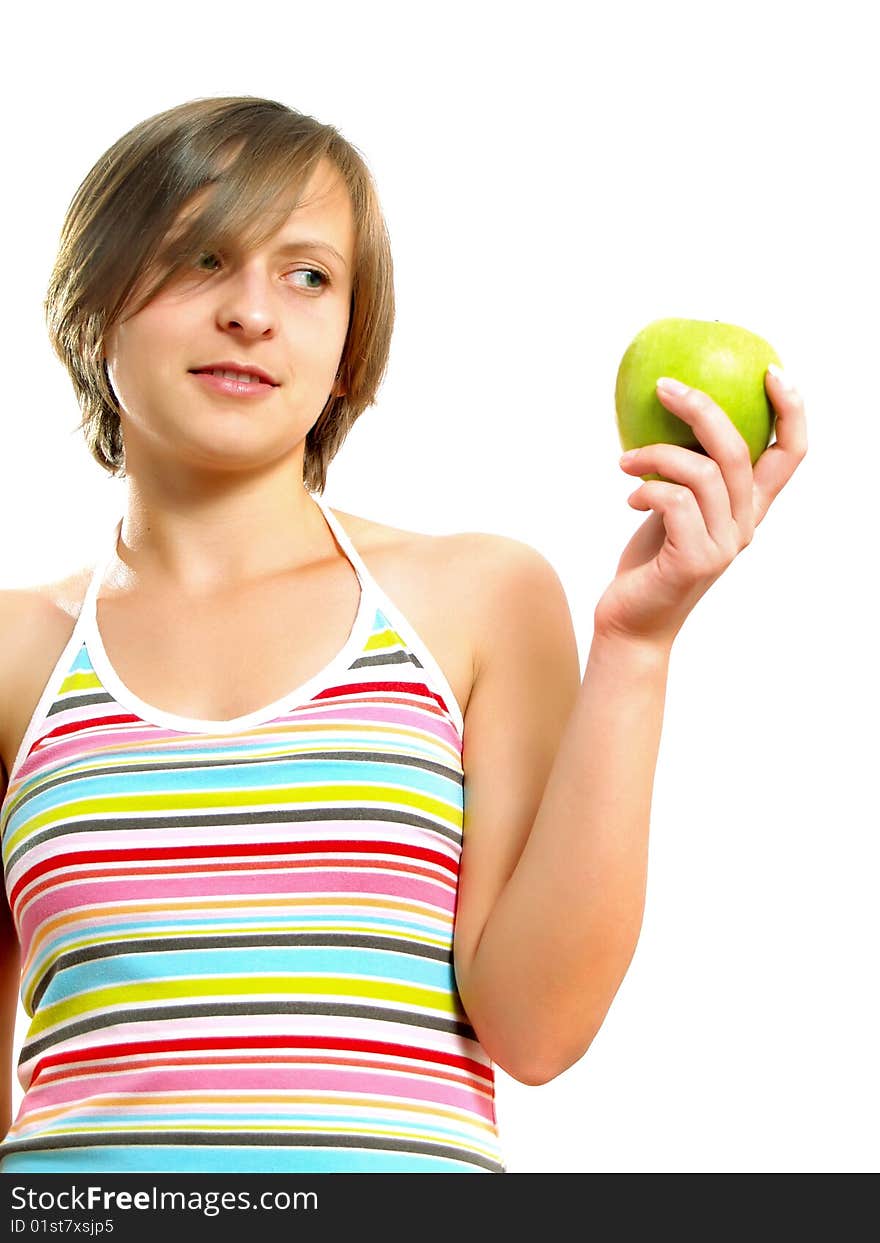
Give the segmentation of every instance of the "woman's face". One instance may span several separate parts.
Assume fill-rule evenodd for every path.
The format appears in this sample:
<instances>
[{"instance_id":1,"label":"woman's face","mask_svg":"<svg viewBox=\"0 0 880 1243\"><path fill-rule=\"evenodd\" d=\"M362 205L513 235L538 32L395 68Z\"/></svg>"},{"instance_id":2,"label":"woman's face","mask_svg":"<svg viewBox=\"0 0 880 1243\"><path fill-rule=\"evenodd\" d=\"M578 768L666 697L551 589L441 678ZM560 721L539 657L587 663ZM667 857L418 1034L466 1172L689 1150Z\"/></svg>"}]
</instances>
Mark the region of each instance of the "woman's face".
<instances>
[{"instance_id":1,"label":"woman's face","mask_svg":"<svg viewBox=\"0 0 880 1243\"><path fill-rule=\"evenodd\" d=\"M306 191L306 201L259 250L222 256L204 254L189 272L179 272L170 285L138 313L114 326L104 342L109 378L120 405L127 474L133 476L141 466L186 462L189 466L240 469L264 465L296 451L302 461L306 436L331 395L348 327L355 239L353 212L346 185L329 160L321 161ZM267 372L279 385L260 398L232 397L215 391L191 371L226 359ZM317 243L336 249L340 259Z\"/></svg>"}]
</instances>

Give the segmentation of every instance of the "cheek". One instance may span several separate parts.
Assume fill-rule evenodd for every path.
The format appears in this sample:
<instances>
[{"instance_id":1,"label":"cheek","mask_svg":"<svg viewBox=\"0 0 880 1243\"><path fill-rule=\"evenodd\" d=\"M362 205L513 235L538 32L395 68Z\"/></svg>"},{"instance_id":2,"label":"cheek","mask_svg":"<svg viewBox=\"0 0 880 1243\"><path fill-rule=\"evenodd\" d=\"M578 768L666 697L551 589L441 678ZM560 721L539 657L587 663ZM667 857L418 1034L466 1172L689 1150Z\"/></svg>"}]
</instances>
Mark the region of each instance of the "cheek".
<instances>
[{"instance_id":1,"label":"cheek","mask_svg":"<svg viewBox=\"0 0 880 1243\"><path fill-rule=\"evenodd\" d=\"M348 330L348 316L342 317L337 314L315 314L301 316L292 324L287 337L286 357L289 361L291 374L310 379L317 385L322 385L327 375L332 379L335 375Z\"/></svg>"},{"instance_id":2,"label":"cheek","mask_svg":"<svg viewBox=\"0 0 880 1243\"><path fill-rule=\"evenodd\" d=\"M187 369L186 342L194 339L192 330L178 320L172 322L149 307L130 320L118 326L116 340L116 355L118 371L139 384L150 384L155 381L163 381Z\"/></svg>"},{"instance_id":3,"label":"cheek","mask_svg":"<svg viewBox=\"0 0 880 1243\"><path fill-rule=\"evenodd\" d=\"M176 345L145 331L139 325L119 335L114 353L108 353L108 377L119 402L131 416L149 418L151 411L157 411L171 402L179 402L187 381L185 359L180 350L179 341Z\"/></svg>"}]
</instances>

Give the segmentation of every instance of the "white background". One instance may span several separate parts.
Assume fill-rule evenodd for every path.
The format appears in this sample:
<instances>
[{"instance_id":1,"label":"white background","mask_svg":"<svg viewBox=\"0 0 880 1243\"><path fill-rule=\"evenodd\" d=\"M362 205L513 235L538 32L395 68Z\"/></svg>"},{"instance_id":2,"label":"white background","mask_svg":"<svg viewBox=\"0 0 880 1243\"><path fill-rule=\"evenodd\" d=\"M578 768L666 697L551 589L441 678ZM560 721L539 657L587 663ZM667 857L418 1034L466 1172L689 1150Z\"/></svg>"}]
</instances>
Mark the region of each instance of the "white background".
<instances>
[{"instance_id":1,"label":"white background","mask_svg":"<svg viewBox=\"0 0 880 1243\"><path fill-rule=\"evenodd\" d=\"M619 469L613 395L618 360L634 333L654 318L672 315L737 322L771 341L807 399L810 453L746 549L694 609L673 651L653 803L647 905L640 946L602 1028L583 1060L545 1087L525 1087L498 1071L496 1108L510 1171L866 1171L878 1169L877 592L878 79L867 3L575 3L261 4L32 7L13 19L1 92L5 123L3 229L2 587L39 582L82 565L124 508L124 483L107 478L85 449L70 381L48 346L41 305L66 206L90 166L121 134L146 117L191 98L244 93L274 98L336 126L364 155L376 179L392 238L399 309L387 382L331 466L326 497L331 506L413 530L498 532L533 545L555 566L567 590L585 668L595 606L632 531L647 518L625 503L636 483Z\"/></svg>"}]
</instances>

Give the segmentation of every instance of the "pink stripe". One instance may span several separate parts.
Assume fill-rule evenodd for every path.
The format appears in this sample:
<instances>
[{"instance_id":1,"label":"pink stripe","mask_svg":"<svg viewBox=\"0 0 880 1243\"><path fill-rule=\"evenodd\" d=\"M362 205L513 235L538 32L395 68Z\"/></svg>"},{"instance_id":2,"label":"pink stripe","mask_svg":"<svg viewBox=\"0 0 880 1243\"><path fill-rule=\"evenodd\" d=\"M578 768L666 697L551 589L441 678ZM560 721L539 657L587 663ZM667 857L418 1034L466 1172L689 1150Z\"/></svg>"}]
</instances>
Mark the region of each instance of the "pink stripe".
<instances>
[{"instance_id":1,"label":"pink stripe","mask_svg":"<svg viewBox=\"0 0 880 1243\"><path fill-rule=\"evenodd\" d=\"M102 763L101 749L106 748L107 760L111 762L116 748L144 744L153 746L167 740L175 741L185 753L214 745L230 747L237 737L242 749L265 738L272 724L296 724L299 716L311 722L320 721L332 724L383 723L428 733L446 742L460 752L460 740L454 727L443 715L405 704L387 706L378 703L374 706L365 698L347 708L344 704L312 706L310 701L300 705L284 716L254 728L253 739L248 732L232 736L181 733L144 722L121 724L102 730L99 720L97 726L53 740L46 740L49 733L71 722L96 720L94 710L74 710L58 713L44 723L48 727L44 735L33 740L29 754L16 772L16 781L42 769L44 763L54 764L86 755L91 765Z\"/></svg>"},{"instance_id":2,"label":"pink stripe","mask_svg":"<svg viewBox=\"0 0 880 1243\"><path fill-rule=\"evenodd\" d=\"M478 1113L482 1117L494 1123L494 1106L492 1100L481 1093L434 1081L429 1078L340 1068L312 1069L306 1066L275 1069L268 1067L216 1069L169 1068L101 1076L97 1083L93 1076L88 1085L90 1098L100 1108L99 1094L182 1092L203 1092L276 1091L307 1092L322 1091L332 1094L367 1094L384 1098L432 1101ZM24 1101L17 1121L22 1120L32 1111L80 1100L84 1090L84 1081L77 1079L42 1087L34 1086Z\"/></svg>"},{"instance_id":3,"label":"pink stripe","mask_svg":"<svg viewBox=\"0 0 880 1243\"><path fill-rule=\"evenodd\" d=\"M435 713L407 704L384 705L378 702L374 706L365 698L347 708L344 703L338 703L327 708L302 705L299 712L307 712L309 722L320 721L337 722L378 722L429 733L451 744L457 752L461 749L459 737L453 725L440 712Z\"/></svg>"},{"instance_id":4,"label":"pink stripe","mask_svg":"<svg viewBox=\"0 0 880 1243\"><path fill-rule=\"evenodd\" d=\"M121 745L146 743L155 744L157 739L181 737L168 730L161 730L146 723L134 726L118 725L111 731L84 727L82 732L64 735L56 739L48 739L48 733L77 720L95 720L94 708L87 711L79 710L58 713L44 723L47 727L45 733L33 741L30 753L17 771L16 782L46 768L50 769L60 762L77 761L85 757L87 764L83 775L88 775L90 768L100 766L104 758L101 753L106 747L107 760L112 760L114 751Z\"/></svg>"},{"instance_id":5,"label":"pink stripe","mask_svg":"<svg viewBox=\"0 0 880 1243\"><path fill-rule=\"evenodd\" d=\"M120 748L136 746L140 749L156 748L166 760L170 751L157 745L170 740L178 746L183 755L211 746L230 746L233 739L219 736L212 742L201 736L183 734L144 723L134 726L118 725L102 734L96 728L50 740L45 735L34 740L27 756L16 771L14 780L7 792L7 801L21 783L32 777L50 773L56 765L87 759L83 774L85 780L94 768L113 764L114 754ZM446 742L460 755L462 746L454 727L443 718L413 709L377 707L323 708L308 712L308 722L374 722L409 727L429 733ZM80 712L58 713L52 720L52 729L77 719L91 719ZM261 738L249 740L255 745L272 743L263 725ZM239 748L246 751L249 744L246 735ZM284 722L295 722L296 716L292 714L284 718ZM119 768L123 772L130 757ZM300 713L309 706L301 705Z\"/></svg>"},{"instance_id":6,"label":"pink stripe","mask_svg":"<svg viewBox=\"0 0 880 1243\"><path fill-rule=\"evenodd\" d=\"M37 925L61 912L71 913L79 908L81 915L92 917L89 907L96 906L103 912L107 903L120 904L151 899L197 897L220 899L255 893L264 896L279 894L293 896L312 893L343 894L350 892L363 895L380 894L419 902L450 913L454 911L456 894L453 886L364 869L360 870L322 870L315 874L286 872L280 874L227 872L219 876L145 878L126 880L114 875L105 883L66 884L50 889L29 903L22 917L22 938L29 941ZM167 917L160 907L156 907L159 918Z\"/></svg>"}]
</instances>

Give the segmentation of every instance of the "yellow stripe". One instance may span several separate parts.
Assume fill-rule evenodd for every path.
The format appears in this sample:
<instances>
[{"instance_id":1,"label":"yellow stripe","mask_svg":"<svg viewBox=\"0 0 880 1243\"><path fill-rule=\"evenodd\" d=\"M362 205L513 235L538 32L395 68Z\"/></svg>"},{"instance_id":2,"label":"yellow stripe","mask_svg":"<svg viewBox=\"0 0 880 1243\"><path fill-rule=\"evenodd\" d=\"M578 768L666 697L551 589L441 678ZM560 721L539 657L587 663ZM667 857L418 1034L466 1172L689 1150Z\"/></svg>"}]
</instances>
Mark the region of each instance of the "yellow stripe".
<instances>
[{"instance_id":1,"label":"yellow stripe","mask_svg":"<svg viewBox=\"0 0 880 1243\"><path fill-rule=\"evenodd\" d=\"M78 818L98 817L113 813L117 815L148 815L152 812L198 810L225 808L317 803L325 805L329 802L342 806L357 805L406 805L460 829L464 820L462 808L444 800L429 797L402 787L374 784L345 784L333 783L236 790L173 791L169 793L144 791L129 798L112 795L69 801L28 819L9 840L8 856L26 834L56 822L71 822Z\"/></svg>"},{"instance_id":2,"label":"yellow stripe","mask_svg":"<svg viewBox=\"0 0 880 1243\"><path fill-rule=\"evenodd\" d=\"M111 740L102 744L98 736L90 739L91 751L87 761L65 760L64 768L65 776L88 775L97 763L113 768L118 743ZM275 734L280 730L286 735L339 732L340 723L291 720L280 725L264 723L242 731L233 736L255 738L270 727ZM444 752L453 771L463 776L460 751L428 731L408 725L394 728L393 733L398 736L404 734L404 741L417 740L426 743L431 750ZM12 817L24 793L21 777L17 776L8 791L0 823L0 832L6 841L17 844L22 833L21 828L12 839L5 839L5 825ZM193 753L178 737L131 743L129 749L135 756L139 752L180 749L180 755L185 758ZM345 721L344 728L366 735L377 735L384 739L389 735L389 725ZM287 758L289 754L281 744L263 748L249 747L247 754L249 759ZM44 781L55 774L51 768L29 776L27 784L30 793L38 791ZM214 739L218 744L229 743L230 734L205 734L196 735L200 744ZM320 741L308 746L298 745L298 755L326 749L326 742ZM396 751L405 749L404 744L392 738L389 742ZM124 757L117 767L124 772L130 760ZM345 744L353 750L359 749L356 744ZM4 850L4 859L11 851Z\"/></svg>"},{"instance_id":3,"label":"yellow stripe","mask_svg":"<svg viewBox=\"0 0 880 1243\"><path fill-rule=\"evenodd\" d=\"M259 993L324 995L339 1000L356 997L395 1002L402 1006L432 1010L464 1017L455 994L446 989L400 984L389 981L339 976L291 976L187 978L108 987L85 992L51 1005L42 1006L30 1025L29 1036L35 1036L47 1028L92 1012L110 1012L113 1007L129 1007L140 1002L154 1004L179 998L192 999L199 997L227 1000L233 996L253 996ZM112 1019L112 1013L106 1013L107 1019Z\"/></svg>"},{"instance_id":4,"label":"yellow stripe","mask_svg":"<svg viewBox=\"0 0 880 1243\"><path fill-rule=\"evenodd\" d=\"M395 647L405 648L405 645L397 632L389 627L383 630L374 632L367 641L364 650L376 651L376 649L383 648L391 649Z\"/></svg>"}]
</instances>

